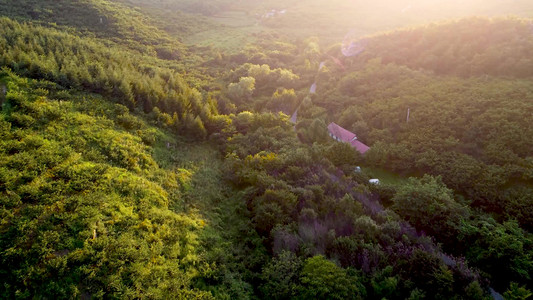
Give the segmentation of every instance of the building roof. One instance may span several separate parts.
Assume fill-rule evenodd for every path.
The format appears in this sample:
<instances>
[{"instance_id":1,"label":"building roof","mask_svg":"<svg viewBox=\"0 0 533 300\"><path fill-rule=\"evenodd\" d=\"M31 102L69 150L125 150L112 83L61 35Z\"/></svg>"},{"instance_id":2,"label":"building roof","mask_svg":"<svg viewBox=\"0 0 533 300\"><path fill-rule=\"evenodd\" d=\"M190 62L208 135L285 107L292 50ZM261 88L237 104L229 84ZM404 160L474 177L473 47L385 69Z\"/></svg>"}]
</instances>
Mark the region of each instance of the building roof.
<instances>
[{"instance_id":1,"label":"building roof","mask_svg":"<svg viewBox=\"0 0 533 300\"><path fill-rule=\"evenodd\" d=\"M345 142L350 143L356 136L355 134L345 129L333 122L328 125L328 131L335 136Z\"/></svg>"},{"instance_id":2,"label":"building roof","mask_svg":"<svg viewBox=\"0 0 533 300\"><path fill-rule=\"evenodd\" d=\"M353 147L362 154L363 154L370 149L370 147L357 140L355 140L350 143L352 146Z\"/></svg>"},{"instance_id":3,"label":"building roof","mask_svg":"<svg viewBox=\"0 0 533 300\"><path fill-rule=\"evenodd\" d=\"M348 143L354 148L362 154L363 154L371 148L369 147L358 140L355 134L345 129L333 122L328 125L328 131L333 135L343 141Z\"/></svg>"}]
</instances>

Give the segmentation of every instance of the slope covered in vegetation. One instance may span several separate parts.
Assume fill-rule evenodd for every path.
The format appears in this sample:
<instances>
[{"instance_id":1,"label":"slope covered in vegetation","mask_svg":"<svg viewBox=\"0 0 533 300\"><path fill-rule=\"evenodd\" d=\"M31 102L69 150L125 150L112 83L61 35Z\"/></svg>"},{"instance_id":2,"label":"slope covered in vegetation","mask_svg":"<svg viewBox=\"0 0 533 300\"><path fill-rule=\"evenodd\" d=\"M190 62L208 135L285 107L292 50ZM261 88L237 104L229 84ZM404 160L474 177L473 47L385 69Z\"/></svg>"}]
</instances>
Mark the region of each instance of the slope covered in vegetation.
<instances>
[{"instance_id":1,"label":"slope covered in vegetation","mask_svg":"<svg viewBox=\"0 0 533 300\"><path fill-rule=\"evenodd\" d=\"M187 170L176 172L160 168L151 155L157 136L164 134L128 112L127 108L118 104L108 104L98 97L70 94L50 82L26 80L3 70L0 78L7 86L7 95L3 106L2 121L0 191L2 200L1 249L2 297L80 297L83 293L100 297L163 297L170 295L208 295L190 288L190 280L205 271L208 265L200 256L198 232L205 223L198 215L170 209L180 207L184 187L189 179Z\"/></svg>"},{"instance_id":2,"label":"slope covered in vegetation","mask_svg":"<svg viewBox=\"0 0 533 300\"><path fill-rule=\"evenodd\" d=\"M528 208L533 202L533 132L529 123L533 110L533 33L528 20L474 18L393 31L364 38L362 54L344 58L338 45L299 32L295 41L269 30L248 38L252 42L231 53L214 49L183 46L179 40L213 27L212 18L232 12L236 7L227 1L213 1L204 7L193 1L105 1L101 0L0 2L0 46L0 99L1 105L0 124L0 277L5 278L0 293L3 298L77 298L371 299L486 299L492 287L509 298L528 298L533 272L533 216ZM363 156L349 146L329 138L326 127L331 120L352 131L372 148ZM371 169L382 169L398 179L394 185L369 185ZM275 1L261 4L249 1L242 9L252 11ZM295 113L296 124L291 124L287 115ZM275 26L263 21L262 28Z\"/></svg>"},{"instance_id":3,"label":"slope covered in vegetation","mask_svg":"<svg viewBox=\"0 0 533 300\"><path fill-rule=\"evenodd\" d=\"M532 220L524 208L531 204L532 176L531 138L533 134L529 120L531 115L533 95L531 73L533 34L526 22L508 19L495 21L472 19L436 27L399 32L387 39L379 37L369 43L367 52L356 58L346 60L347 72L325 72L319 76L321 89L315 103L327 110L330 117L357 133L365 141L375 146L368 156L369 163L407 174L427 174L441 175L446 184L472 201L473 205L519 221L524 228L531 230ZM434 41L437 36L446 42ZM407 121L407 109L411 113Z\"/></svg>"},{"instance_id":4,"label":"slope covered in vegetation","mask_svg":"<svg viewBox=\"0 0 533 300\"><path fill-rule=\"evenodd\" d=\"M315 170L307 174L301 160L295 167L281 171L275 167L276 163L252 164L254 170L274 174L275 178L293 187L293 182L280 175L286 170L299 171L297 178L311 182L318 174L319 157L326 157L344 172L339 174L351 177L356 163L366 167L379 167L408 176L419 177L396 186L370 187L371 193L387 209L393 211L416 228L417 232L433 236L447 255L465 257L470 266L479 268L481 276L499 290L504 290L512 281L530 285L532 266L531 220L527 208L531 203L531 136L531 76L529 67L533 36L528 21L514 19L473 19L398 31L366 38L364 52L356 57L341 57L337 46L322 54L313 40L270 54L271 41L265 41L253 48L264 53L241 52L248 62L228 73L230 83L224 95L242 109L292 112L298 107L297 134L302 141L326 148L310 160ZM361 140L372 147L363 158L335 149L326 133L326 124L331 120L356 133ZM277 217L288 208L274 207L268 200L270 215L276 219L260 219L271 226L267 231L273 247L279 223L290 224L283 232L285 238L291 240L292 252L303 251L306 239L302 237L302 218L286 219ZM346 237L343 231L319 217L330 240L323 249L314 251L337 260L345 267L368 268L361 255L349 263L342 262L349 254L339 255L334 252L335 237ZM248 149L247 145L261 145L265 148L252 148L250 155L261 155L260 150L271 152L280 138L276 133L274 140L269 142L262 137L271 135L260 130L235 149ZM291 69L295 78L276 83L276 74L269 65ZM237 182L249 177L254 178L253 186L272 186L266 177L247 174ZM342 219L330 201L323 199L329 206L322 212L337 221ZM327 177L318 179L320 190L327 196L331 191ZM297 212L302 214L309 200L297 194ZM262 213L263 201L250 207L252 213ZM315 231L310 238L315 242L326 241ZM307 88L315 80L318 93L309 93ZM341 224L362 228L351 219ZM355 253L365 248L358 244L349 253ZM379 237L374 247L382 247L383 237ZM436 289L416 288L433 294ZM361 185L366 185L364 178L354 179ZM295 145L287 153L297 153ZM342 198L343 192L337 192L336 199ZM364 273L372 276L376 274L374 270ZM439 176L436 180L423 174ZM266 229L258 223L260 233ZM248 163L237 167L247 169ZM370 253L380 253L375 248ZM404 278L400 282L413 280Z\"/></svg>"},{"instance_id":5,"label":"slope covered in vegetation","mask_svg":"<svg viewBox=\"0 0 533 300\"><path fill-rule=\"evenodd\" d=\"M2 64L11 68L18 74L34 78L42 78L56 82L64 87L80 89L101 94L127 106L131 110L138 109L148 113L153 112L156 118L160 118L165 125L183 133L189 133L200 138L205 137L205 128L215 130L209 126L223 126L224 120L216 119L216 107L204 99L198 90L189 86L176 69L184 67L181 63L163 64L158 58L143 56L119 47L107 47L101 42L88 38L82 38L56 30L28 24L21 24L5 18L0 20L2 24L2 33L0 42L4 50L0 59Z\"/></svg>"},{"instance_id":6,"label":"slope covered in vegetation","mask_svg":"<svg viewBox=\"0 0 533 300\"><path fill-rule=\"evenodd\" d=\"M166 55L181 56L185 49L178 41L159 29L142 13L128 7L112 1L94 0L70 1L66 0L54 1L47 0L41 1L17 1L1 0L0 9L3 15L18 21L31 21L32 23L90 35L127 46L132 49L144 53L157 52L163 54L171 49L172 53L166 53Z\"/></svg>"}]
</instances>

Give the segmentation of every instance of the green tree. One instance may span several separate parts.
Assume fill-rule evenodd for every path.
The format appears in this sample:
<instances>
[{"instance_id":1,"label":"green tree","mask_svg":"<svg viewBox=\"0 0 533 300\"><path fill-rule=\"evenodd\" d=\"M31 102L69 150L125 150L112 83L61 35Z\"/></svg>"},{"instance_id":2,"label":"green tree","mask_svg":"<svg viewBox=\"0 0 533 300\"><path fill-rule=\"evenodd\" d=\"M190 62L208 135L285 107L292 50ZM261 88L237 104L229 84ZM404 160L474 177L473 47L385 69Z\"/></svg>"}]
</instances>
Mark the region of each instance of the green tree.
<instances>
[{"instance_id":1,"label":"green tree","mask_svg":"<svg viewBox=\"0 0 533 300\"><path fill-rule=\"evenodd\" d=\"M301 298L306 299L363 299L366 294L366 291L357 278L348 276L345 270L336 265L322 256L315 256L306 260L300 275L300 279L302 286L300 293Z\"/></svg>"},{"instance_id":2,"label":"green tree","mask_svg":"<svg viewBox=\"0 0 533 300\"><path fill-rule=\"evenodd\" d=\"M505 299L512 300L525 300L530 298L533 294L532 292L523 286L519 286L516 282L511 282L509 288L504 294Z\"/></svg>"},{"instance_id":3,"label":"green tree","mask_svg":"<svg viewBox=\"0 0 533 300\"><path fill-rule=\"evenodd\" d=\"M421 179L415 178L409 178L408 182L399 187L392 200L394 204L392 208L400 215L413 225L419 230L423 230L428 233L440 237L449 242L455 240L455 235L458 231L460 221L468 216L468 210L459 204L454 200L452 190L448 189L442 182L441 177L433 177L429 175L425 175Z\"/></svg>"},{"instance_id":4,"label":"green tree","mask_svg":"<svg viewBox=\"0 0 533 300\"><path fill-rule=\"evenodd\" d=\"M237 103L241 104L245 103L250 100L254 92L255 88L255 79L252 77L241 77L238 83L230 83L228 86L228 96Z\"/></svg>"},{"instance_id":5,"label":"green tree","mask_svg":"<svg viewBox=\"0 0 533 300\"><path fill-rule=\"evenodd\" d=\"M261 274L261 279L265 282L259 287L265 297L265 298L274 299L288 299L295 298L298 294L300 288L299 283L299 275L302 265L300 258L290 251L282 251L277 257L273 258L271 262L264 267Z\"/></svg>"},{"instance_id":6,"label":"green tree","mask_svg":"<svg viewBox=\"0 0 533 300\"><path fill-rule=\"evenodd\" d=\"M326 156L335 166L348 165L355 165L361 160L361 156L359 152L353 148L350 144L342 142L333 142L326 151Z\"/></svg>"},{"instance_id":7,"label":"green tree","mask_svg":"<svg viewBox=\"0 0 533 300\"><path fill-rule=\"evenodd\" d=\"M285 88L276 90L267 104L266 107L268 109L275 112L280 111L290 115L294 110L298 100L294 90L292 89L283 89Z\"/></svg>"}]
</instances>

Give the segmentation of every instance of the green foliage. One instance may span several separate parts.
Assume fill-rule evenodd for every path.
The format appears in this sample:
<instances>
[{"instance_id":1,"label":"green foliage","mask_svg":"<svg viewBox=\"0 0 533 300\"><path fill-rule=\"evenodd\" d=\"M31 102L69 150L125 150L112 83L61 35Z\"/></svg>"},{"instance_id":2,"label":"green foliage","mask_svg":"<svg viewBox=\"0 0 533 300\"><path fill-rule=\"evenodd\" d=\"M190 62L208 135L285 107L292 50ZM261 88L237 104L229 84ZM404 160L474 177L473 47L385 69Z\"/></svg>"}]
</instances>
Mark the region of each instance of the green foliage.
<instances>
[{"instance_id":1,"label":"green foliage","mask_svg":"<svg viewBox=\"0 0 533 300\"><path fill-rule=\"evenodd\" d=\"M327 132L327 127L326 123L322 120L317 118L313 120L304 120L298 123L296 127L298 132L299 137L303 142L311 144L315 142L322 144L327 144L325 143L331 142L331 138Z\"/></svg>"},{"instance_id":2,"label":"green foliage","mask_svg":"<svg viewBox=\"0 0 533 300\"><path fill-rule=\"evenodd\" d=\"M294 90L292 89L282 89L280 90L276 90L272 96L270 101L267 103L266 108L271 111L280 111L285 113L289 115L293 112L296 107L298 100Z\"/></svg>"},{"instance_id":3,"label":"green foliage","mask_svg":"<svg viewBox=\"0 0 533 300\"><path fill-rule=\"evenodd\" d=\"M180 7L178 1L134 0L121 0L116 2L121 2L135 10L142 13L143 17L149 19L150 23L157 27L159 29L166 32L172 37L179 37L180 40L187 39L190 35L211 29L216 25L208 19L197 14L190 14L183 11L183 7ZM166 48L164 51L174 52L176 50Z\"/></svg>"},{"instance_id":4,"label":"green foliage","mask_svg":"<svg viewBox=\"0 0 533 300\"><path fill-rule=\"evenodd\" d=\"M466 291L466 297L469 299L487 299L487 297L484 292L479 282L475 281L473 282L467 286Z\"/></svg>"},{"instance_id":5,"label":"green foliage","mask_svg":"<svg viewBox=\"0 0 533 300\"><path fill-rule=\"evenodd\" d=\"M238 83L230 83L228 86L228 96L232 99L238 104L243 103L249 101L255 89L255 79L252 77L240 77Z\"/></svg>"},{"instance_id":6,"label":"green foliage","mask_svg":"<svg viewBox=\"0 0 533 300\"><path fill-rule=\"evenodd\" d=\"M424 295L440 295L444 297L456 294L465 294L467 285L474 281L473 271L467 268L449 268L443 262L436 245L415 233L393 213L383 209L369 189L355 183L325 156L326 147L316 144L311 147L297 141L286 119L270 114L256 114L244 112L234 117L235 134L228 140L226 154L227 178L238 188L250 190L244 200L254 230L264 238L263 244L278 257L261 271L261 291L272 290L276 298L328 298L364 297L367 291L377 297L408 297L415 287ZM428 196L436 189L439 196L432 198L438 205L449 204L452 212L457 206L449 190L431 177L427 183L412 183L416 186L427 184ZM417 251L423 252L423 258L431 261L434 267L419 270L409 269L414 263L410 258L412 253ZM298 265L290 251L298 258L306 258L318 255L325 256L308 260L303 265L299 281L294 280L294 273ZM368 278L388 265L394 266L372 280ZM339 261L341 268L323 258L328 257ZM353 274L346 268L362 270ZM287 280L279 279L283 274L287 274ZM274 270L281 272L277 277L273 275ZM329 276L339 278L339 281L331 280ZM354 168L348 168L351 176ZM425 280L431 280L431 284L426 284ZM332 154L332 161L337 158ZM347 150L355 151L348 146Z\"/></svg>"},{"instance_id":7,"label":"green foliage","mask_svg":"<svg viewBox=\"0 0 533 300\"><path fill-rule=\"evenodd\" d=\"M322 256L316 256L306 260L303 266L300 277L302 284L301 296L304 298L315 299L362 299L365 295L365 290L358 281L358 278L350 278L344 270Z\"/></svg>"},{"instance_id":8,"label":"green foliage","mask_svg":"<svg viewBox=\"0 0 533 300\"><path fill-rule=\"evenodd\" d=\"M419 230L423 230L432 235L440 237L444 240L449 236L455 236L461 221L468 217L468 210L462 207L454 201L452 191L445 186L440 179L426 175L420 179L410 178L408 182L400 186L392 199L393 203L393 209Z\"/></svg>"},{"instance_id":9,"label":"green foliage","mask_svg":"<svg viewBox=\"0 0 533 300\"><path fill-rule=\"evenodd\" d=\"M277 1L250 2L167 0L0 1L0 11L9 18L0 19L1 72L0 93L0 276L5 280L0 288L0 298L99 298L342 299L381 298L485 299L490 285L513 300L529 298L533 271L530 203L533 174L530 116L532 37L529 24L525 20L472 18L391 32L366 38L365 51L355 57L339 57L339 44L324 47L324 39L340 39L345 33L343 23L351 5L334 0L323 11L342 10L331 24L323 24L319 15L302 20L317 2ZM333 120L353 132L372 149L363 157L347 144L333 143L327 135L326 122ZM253 42L232 53L195 45L186 49L175 37L191 42L206 37L235 45L239 35ZM296 41L276 34L274 30L298 22L298 28L310 20L321 39L302 36ZM387 170L374 176L380 178L394 172L392 185L368 186L369 166ZM285 15L259 21L253 18L278 5L290 7ZM365 8L379 7L388 15L402 3L383 6L380 1ZM287 117L298 109L297 125L290 124ZM318 83L318 93L308 94L311 82ZM355 164L363 166L363 173L354 173ZM306 28L286 31L290 34L306 32ZM15 76L43 79L38 82ZM403 182L399 177L418 176ZM147 112L150 125L141 116Z\"/></svg>"},{"instance_id":10,"label":"green foliage","mask_svg":"<svg viewBox=\"0 0 533 300\"><path fill-rule=\"evenodd\" d=\"M340 143L332 143L331 144L326 151L325 156L336 166L347 165L352 167L358 163L361 159L360 153L354 149L347 143Z\"/></svg>"},{"instance_id":11,"label":"green foliage","mask_svg":"<svg viewBox=\"0 0 533 300\"><path fill-rule=\"evenodd\" d=\"M517 283L513 282L512 281L509 288L504 294L505 299L509 299L518 300L518 299L523 300L530 298L533 294L527 289L523 287L520 287Z\"/></svg>"},{"instance_id":12,"label":"green foliage","mask_svg":"<svg viewBox=\"0 0 533 300\"><path fill-rule=\"evenodd\" d=\"M232 72L229 78L240 77L250 77L254 79L255 86L258 95L264 95L269 96L280 87L290 88L294 87L294 82L300 78L290 70L281 68L271 69L269 65L265 64L260 65L248 63L246 63Z\"/></svg>"},{"instance_id":13,"label":"green foliage","mask_svg":"<svg viewBox=\"0 0 533 300\"><path fill-rule=\"evenodd\" d=\"M526 284L530 282L533 271L532 255L533 251L533 239L531 234L522 231L516 222L510 221L500 224L496 223L492 218L485 218L476 221L462 224L460 231L459 240L463 241L465 250L465 256L470 262L479 266L492 278L496 286L500 290L504 290L510 281Z\"/></svg>"},{"instance_id":14,"label":"green foliage","mask_svg":"<svg viewBox=\"0 0 533 300\"><path fill-rule=\"evenodd\" d=\"M287 299L296 298L299 294L299 290L301 287L299 285L300 272L302 267L302 261L294 253L287 251L283 251L268 264L263 269L261 275L262 280L265 282L260 288L264 297L274 299Z\"/></svg>"},{"instance_id":15,"label":"green foliage","mask_svg":"<svg viewBox=\"0 0 533 300\"><path fill-rule=\"evenodd\" d=\"M287 224L290 220L290 215L296 205L297 197L293 194L286 190L273 190L267 189L262 196L255 199L253 204L256 208L254 220L256 224L256 227L260 233L267 234L277 225Z\"/></svg>"},{"instance_id":16,"label":"green foliage","mask_svg":"<svg viewBox=\"0 0 533 300\"><path fill-rule=\"evenodd\" d=\"M512 18L495 20L491 20L483 18L469 18L442 24L436 24L411 30L400 30L393 36L382 36L375 40L375 44L368 49L374 56L382 58L385 63L393 62L402 64L414 69L422 68L431 70L439 74L453 74L463 76L477 76L486 74L500 76L527 77L532 76L531 67L532 61L528 58L532 55L530 46L531 39L527 21Z\"/></svg>"},{"instance_id":17,"label":"green foliage","mask_svg":"<svg viewBox=\"0 0 533 300\"><path fill-rule=\"evenodd\" d=\"M42 95L52 94L57 90L43 90L50 83L30 81L3 71L1 77L7 78L9 87L7 99L9 109L1 116L2 136L0 148L0 193L2 222L0 226L0 272L4 281L0 293L4 298L23 297L69 298L87 295L98 297L145 297L154 298L185 297L212 298L210 293L194 289L192 282L194 278L202 275L210 265L201 258L198 235L205 222L198 216L169 209L180 201L180 187L174 172L159 168L151 155L151 146L142 143L142 138L136 132L157 132L142 120L129 114L125 107L85 95L60 101ZM119 116L116 124L105 115ZM33 122L20 122L29 118Z\"/></svg>"},{"instance_id":18,"label":"green foliage","mask_svg":"<svg viewBox=\"0 0 533 300\"><path fill-rule=\"evenodd\" d=\"M313 119L307 112L328 113L323 119L337 120L344 127L356 133L360 139L372 147L365 155L365 164L405 175L424 175L441 176L443 182L450 188L464 196L471 205L495 216L499 222L508 218L517 219L521 227L529 231L531 226L529 210L525 209L531 201L531 171L530 150L533 146L530 138L533 134L527 121L532 102L523 101L533 94L530 75L521 67L529 64L532 35L526 21L512 18L496 19L469 18L463 20L396 31L368 38L367 49L357 57L341 59L347 72L319 72L317 84L323 87L300 115L299 123L308 126ZM303 131L301 137L307 142L308 136Z\"/></svg>"},{"instance_id":19,"label":"green foliage","mask_svg":"<svg viewBox=\"0 0 533 300\"><path fill-rule=\"evenodd\" d=\"M28 24L21 24L4 18L0 20L2 30L0 44L6 45L0 59L0 65L9 67L18 74L31 77L51 80L65 87L86 90L104 95L126 106L131 110L138 109L150 113L155 107L159 110L154 112L156 119L161 117L167 120L160 125L177 128L178 133L187 135L190 127L196 135L200 129L216 118L216 107L205 104L200 93L186 83L176 71L166 67L159 67L157 61L140 64L136 63L141 56L120 47L106 47L102 42L89 38L82 38L56 30ZM199 134L198 137L203 138L206 134ZM19 120L24 123L32 120Z\"/></svg>"},{"instance_id":20,"label":"green foliage","mask_svg":"<svg viewBox=\"0 0 533 300\"><path fill-rule=\"evenodd\" d=\"M87 34L93 35L99 38L104 38L144 53L154 53L153 45L164 45L171 48L179 56L183 55L184 46L164 32L152 25L152 21L140 12L120 4L115 1L95 0L71 1L64 0L54 1L36 1L14 2L6 0L1 0L0 7L3 15L18 21L29 21L33 23L72 31L72 29Z\"/></svg>"}]
</instances>

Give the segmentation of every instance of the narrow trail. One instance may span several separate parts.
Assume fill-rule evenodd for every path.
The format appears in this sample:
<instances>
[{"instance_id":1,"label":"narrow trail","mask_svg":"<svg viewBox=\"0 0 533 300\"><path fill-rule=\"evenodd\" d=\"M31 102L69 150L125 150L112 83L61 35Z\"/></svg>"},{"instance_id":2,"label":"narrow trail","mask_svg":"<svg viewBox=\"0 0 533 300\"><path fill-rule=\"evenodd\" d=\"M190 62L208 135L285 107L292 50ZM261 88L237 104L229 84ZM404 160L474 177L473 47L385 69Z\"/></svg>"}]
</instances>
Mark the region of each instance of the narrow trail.
<instances>
[{"instance_id":1,"label":"narrow trail","mask_svg":"<svg viewBox=\"0 0 533 300\"><path fill-rule=\"evenodd\" d=\"M245 212L247 212L246 203L242 199L245 193L236 190L224 179L224 160L217 148L208 142L194 144L188 143L179 143L173 148L164 150L170 157L171 162L168 167L178 170L187 169L186 184L181 196L182 200L178 209L184 209L192 213L197 214L206 222L199 235L204 258L216 267L212 282L206 285L199 283L199 288L209 287L216 297L221 294L223 298L229 295L233 299L244 299L253 293L253 288L242 275L247 273L250 263L245 262L256 256L255 252L262 252L261 244L254 245L255 233L250 231L250 220Z\"/></svg>"}]
</instances>

